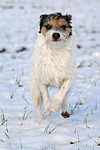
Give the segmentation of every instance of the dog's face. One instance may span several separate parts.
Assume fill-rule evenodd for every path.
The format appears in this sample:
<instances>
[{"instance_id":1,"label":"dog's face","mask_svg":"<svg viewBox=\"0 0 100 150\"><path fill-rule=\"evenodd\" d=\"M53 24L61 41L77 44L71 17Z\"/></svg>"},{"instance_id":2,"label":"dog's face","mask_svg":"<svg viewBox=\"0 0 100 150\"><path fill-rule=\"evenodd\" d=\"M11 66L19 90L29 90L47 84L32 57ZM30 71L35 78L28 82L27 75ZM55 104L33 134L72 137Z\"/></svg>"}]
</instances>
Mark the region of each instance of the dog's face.
<instances>
[{"instance_id":1,"label":"dog's face","mask_svg":"<svg viewBox=\"0 0 100 150\"><path fill-rule=\"evenodd\" d=\"M39 33L43 34L43 35L45 38L47 43L52 47L57 48L62 47L66 44L63 44L67 41L68 37L72 35L72 31L71 20L72 16L70 15L63 15L60 13L54 13L56 14L51 14L47 15L45 14L40 16L40 29Z\"/></svg>"}]
</instances>

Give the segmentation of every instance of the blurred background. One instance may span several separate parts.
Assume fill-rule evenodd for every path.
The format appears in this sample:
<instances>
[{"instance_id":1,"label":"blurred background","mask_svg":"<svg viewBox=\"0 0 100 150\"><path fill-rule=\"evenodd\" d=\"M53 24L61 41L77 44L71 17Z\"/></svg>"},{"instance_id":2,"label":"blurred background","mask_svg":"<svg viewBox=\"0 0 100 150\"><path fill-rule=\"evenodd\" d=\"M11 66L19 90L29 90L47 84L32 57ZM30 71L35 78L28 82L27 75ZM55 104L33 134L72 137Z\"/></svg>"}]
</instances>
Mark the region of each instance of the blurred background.
<instances>
[{"instance_id":1,"label":"blurred background","mask_svg":"<svg viewBox=\"0 0 100 150\"><path fill-rule=\"evenodd\" d=\"M100 146L99 137L100 139L100 0L0 0L0 150L8 149L12 148L13 149L27 148L27 150L31 149L38 150L66 150L74 150L78 149L83 150L93 150L91 149L99 150ZM52 114L51 116L45 116L46 119L44 120L43 124L39 125L36 122L36 116L37 114L35 108L34 109L30 99L29 86L29 75L32 68L31 61L30 57L34 50L34 46L36 39L38 35L39 25L39 18L41 14L55 13L56 12L62 12L63 15L67 13L72 15L73 34L75 39L76 48L77 66L77 78L75 83L69 96L68 101L69 109L71 109L72 114L69 119L65 120L61 117L60 112ZM44 132L47 126L47 130L50 124L53 128L57 126L60 123L59 127L52 132L55 133L50 135Z\"/></svg>"},{"instance_id":2,"label":"blurred background","mask_svg":"<svg viewBox=\"0 0 100 150\"><path fill-rule=\"evenodd\" d=\"M99 18L100 10L100 1L98 0L70 0L57 0L59 1L53 0L25 0L27 1L21 0L0 0L0 49L4 48L9 52L11 51L12 53L21 48L22 47L28 48L29 51L33 51L34 43L36 39L38 31L39 23L39 17L41 14L48 13L61 12L64 14L69 13L67 14L72 14L73 18L73 24L75 37L77 42L76 43L82 47L87 48L90 41L92 40L91 45L91 47L94 46L94 41L96 38L96 42L95 44L99 45L99 40L100 28L99 23L100 25L100 16Z\"/></svg>"}]
</instances>

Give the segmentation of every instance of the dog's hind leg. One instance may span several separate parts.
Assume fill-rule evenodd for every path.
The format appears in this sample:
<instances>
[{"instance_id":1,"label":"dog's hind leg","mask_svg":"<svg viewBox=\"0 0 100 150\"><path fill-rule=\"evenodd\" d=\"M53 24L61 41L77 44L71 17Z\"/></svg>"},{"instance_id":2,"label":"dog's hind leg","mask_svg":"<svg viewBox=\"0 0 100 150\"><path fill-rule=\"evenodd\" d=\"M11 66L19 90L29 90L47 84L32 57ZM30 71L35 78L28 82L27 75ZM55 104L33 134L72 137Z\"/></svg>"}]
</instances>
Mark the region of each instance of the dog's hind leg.
<instances>
[{"instance_id":1,"label":"dog's hind leg","mask_svg":"<svg viewBox=\"0 0 100 150\"><path fill-rule=\"evenodd\" d=\"M33 103L37 110L38 117L37 121L40 123L42 120L43 119L42 114L41 105L42 107L42 98L40 90L37 83L34 78L34 72L31 72L30 79L30 87L31 99Z\"/></svg>"},{"instance_id":2,"label":"dog's hind leg","mask_svg":"<svg viewBox=\"0 0 100 150\"><path fill-rule=\"evenodd\" d=\"M38 115L37 122L40 123L41 123L41 122L43 119L42 112L41 108L42 98L39 98L37 101L37 103L39 103L39 105L37 104L36 106ZM38 102L38 101L39 101L40 102Z\"/></svg>"},{"instance_id":3,"label":"dog's hind leg","mask_svg":"<svg viewBox=\"0 0 100 150\"><path fill-rule=\"evenodd\" d=\"M65 118L69 118L70 116L70 114L68 112L68 106L67 101L68 93L70 92L67 92L64 99L62 105L62 109L61 107L62 111L61 115Z\"/></svg>"}]
</instances>

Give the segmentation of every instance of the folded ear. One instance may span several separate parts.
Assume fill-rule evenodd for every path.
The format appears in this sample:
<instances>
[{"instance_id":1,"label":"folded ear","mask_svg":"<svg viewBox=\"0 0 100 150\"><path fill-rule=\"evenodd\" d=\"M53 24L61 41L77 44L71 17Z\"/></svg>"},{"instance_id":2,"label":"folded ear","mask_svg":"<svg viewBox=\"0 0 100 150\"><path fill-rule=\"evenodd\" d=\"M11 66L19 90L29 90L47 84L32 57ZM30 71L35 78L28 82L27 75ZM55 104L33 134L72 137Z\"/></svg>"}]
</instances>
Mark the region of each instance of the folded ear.
<instances>
[{"instance_id":1,"label":"folded ear","mask_svg":"<svg viewBox=\"0 0 100 150\"><path fill-rule=\"evenodd\" d=\"M44 14L40 15L40 21L44 19L48 16L47 14Z\"/></svg>"},{"instance_id":2,"label":"folded ear","mask_svg":"<svg viewBox=\"0 0 100 150\"><path fill-rule=\"evenodd\" d=\"M72 15L67 15L66 13L66 15L70 21L72 19Z\"/></svg>"},{"instance_id":3,"label":"folded ear","mask_svg":"<svg viewBox=\"0 0 100 150\"><path fill-rule=\"evenodd\" d=\"M40 28L39 33L41 33L41 30L44 23L45 18L49 15L46 14L42 14L41 16L40 14Z\"/></svg>"},{"instance_id":4,"label":"folded ear","mask_svg":"<svg viewBox=\"0 0 100 150\"><path fill-rule=\"evenodd\" d=\"M72 21L71 23L72 19L72 15L66 14L66 21L67 21L70 28L70 35L69 33L70 37L72 34Z\"/></svg>"},{"instance_id":5,"label":"folded ear","mask_svg":"<svg viewBox=\"0 0 100 150\"><path fill-rule=\"evenodd\" d=\"M70 15L66 14L67 21L70 23L72 22L70 22L72 19L72 15Z\"/></svg>"}]
</instances>

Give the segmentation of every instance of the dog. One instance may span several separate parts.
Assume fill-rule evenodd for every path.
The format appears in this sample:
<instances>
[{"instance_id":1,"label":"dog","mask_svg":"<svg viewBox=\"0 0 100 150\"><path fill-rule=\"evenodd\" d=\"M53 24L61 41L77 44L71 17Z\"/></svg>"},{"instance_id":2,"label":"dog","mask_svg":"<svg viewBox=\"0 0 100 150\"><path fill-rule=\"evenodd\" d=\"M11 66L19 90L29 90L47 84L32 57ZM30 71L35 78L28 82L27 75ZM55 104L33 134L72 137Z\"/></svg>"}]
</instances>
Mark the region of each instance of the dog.
<instances>
[{"instance_id":1,"label":"dog","mask_svg":"<svg viewBox=\"0 0 100 150\"><path fill-rule=\"evenodd\" d=\"M39 34L36 42L34 51L31 57L32 62L32 66L33 68L30 76L30 89L32 102L33 102L37 110L38 118L38 122L40 122L43 120L42 109L42 103L43 105L43 110L46 115L51 115L51 113L58 112L61 106L62 110L62 111L61 115L65 118L70 117L70 115L68 112L67 104L66 103L68 94L76 77L76 65L75 50L75 46L72 34L72 16L68 14L64 15L61 14L63 13L56 12L58 13L50 14L44 14L40 16L40 25ZM59 88L59 89L58 93L54 96L52 100L50 100L48 89L49 85L51 87L55 87Z\"/></svg>"}]
</instances>

